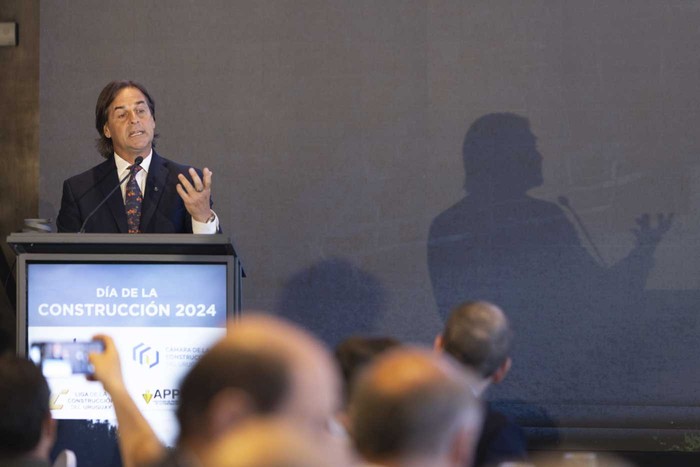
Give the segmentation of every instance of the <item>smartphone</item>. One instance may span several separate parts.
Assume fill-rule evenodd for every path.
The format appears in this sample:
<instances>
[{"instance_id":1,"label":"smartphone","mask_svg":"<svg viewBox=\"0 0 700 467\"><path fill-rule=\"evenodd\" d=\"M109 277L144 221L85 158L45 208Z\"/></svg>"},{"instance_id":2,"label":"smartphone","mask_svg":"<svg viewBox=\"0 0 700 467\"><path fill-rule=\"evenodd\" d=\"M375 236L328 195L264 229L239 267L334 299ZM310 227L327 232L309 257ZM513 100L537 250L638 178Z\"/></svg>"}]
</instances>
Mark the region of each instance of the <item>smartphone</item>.
<instances>
[{"instance_id":1,"label":"smartphone","mask_svg":"<svg viewBox=\"0 0 700 467\"><path fill-rule=\"evenodd\" d=\"M99 353L104 351L104 344L100 341L90 341L88 342L38 342L31 345L29 352L29 357L36 365L40 367L43 373L46 378L65 377L78 374L90 375L94 372L94 368L90 363L88 357L90 353Z\"/></svg>"}]
</instances>

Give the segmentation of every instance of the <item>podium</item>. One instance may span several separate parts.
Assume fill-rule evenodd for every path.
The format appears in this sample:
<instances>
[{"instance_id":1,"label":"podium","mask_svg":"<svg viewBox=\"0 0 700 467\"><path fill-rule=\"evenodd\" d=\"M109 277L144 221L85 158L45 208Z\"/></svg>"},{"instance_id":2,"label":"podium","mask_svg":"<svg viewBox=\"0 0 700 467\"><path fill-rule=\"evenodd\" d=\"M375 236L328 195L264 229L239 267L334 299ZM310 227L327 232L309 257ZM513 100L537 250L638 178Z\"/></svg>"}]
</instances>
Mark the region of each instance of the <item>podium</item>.
<instances>
[{"instance_id":1,"label":"podium","mask_svg":"<svg viewBox=\"0 0 700 467\"><path fill-rule=\"evenodd\" d=\"M28 266L32 264L126 264L226 264L226 317L231 318L239 316L242 306L242 280L245 275L240 258L229 237L221 235L169 234L140 234L136 235L114 234L88 234L66 233L55 234L39 233L13 233L7 237L7 242L17 255L17 351L22 356L26 351L26 338L28 298L31 292L27 276Z\"/></svg>"},{"instance_id":2,"label":"podium","mask_svg":"<svg viewBox=\"0 0 700 467\"><path fill-rule=\"evenodd\" d=\"M166 445L172 445L177 437L177 425L174 415L179 396L179 382L189 369L212 344L225 335L228 321L241 313L243 268L239 257L229 238L223 235L164 234L78 234L14 233L6 239L17 254L17 354L33 356L33 343L88 341L96 334L108 334L112 337L119 352L126 386L141 411ZM114 410L100 383L87 381L82 374L62 378L47 377L52 394L52 416L59 421L59 438L68 439L64 448L82 444L83 440L103 436L97 444L105 449L88 449L78 457L92 465L110 465L109 461L90 457L114 449Z\"/></svg>"}]
</instances>

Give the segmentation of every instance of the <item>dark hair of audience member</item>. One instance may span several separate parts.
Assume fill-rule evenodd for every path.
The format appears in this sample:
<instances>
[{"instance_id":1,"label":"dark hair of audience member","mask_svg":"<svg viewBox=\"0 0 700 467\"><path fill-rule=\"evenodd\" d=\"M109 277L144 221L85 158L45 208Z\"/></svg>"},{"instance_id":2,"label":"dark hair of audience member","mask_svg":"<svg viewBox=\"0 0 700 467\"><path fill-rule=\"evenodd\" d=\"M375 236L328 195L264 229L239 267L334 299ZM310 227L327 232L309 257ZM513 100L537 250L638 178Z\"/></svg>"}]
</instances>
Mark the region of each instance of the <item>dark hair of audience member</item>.
<instances>
[{"instance_id":1,"label":"dark hair of audience member","mask_svg":"<svg viewBox=\"0 0 700 467\"><path fill-rule=\"evenodd\" d=\"M344 340L336 346L334 354L341 370L343 381L343 400L347 403L353 383L362 368L378 355L387 350L401 345L400 341L391 337L385 337L381 336L375 337L352 336Z\"/></svg>"},{"instance_id":2,"label":"dark hair of audience member","mask_svg":"<svg viewBox=\"0 0 700 467\"><path fill-rule=\"evenodd\" d=\"M512 334L507 320L498 307L487 302L474 301L463 303L457 306L451 311L442 335L443 349L464 365L476 371L483 377L489 377L502 365L509 355Z\"/></svg>"},{"instance_id":3,"label":"dark hair of audience member","mask_svg":"<svg viewBox=\"0 0 700 467\"><path fill-rule=\"evenodd\" d=\"M50 414L49 405L50 391L47 383L39 368L28 360L13 356L7 355L0 358L0 458L6 459L16 457L33 450L39 443L42 432L42 425Z\"/></svg>"},{"instance_id":4,"label":"dark hair of audience member","mask_svg":"<svg viewBox=\"0 0 700 467\"><path fill-rule=\"evenodd\" d=\"M138 89L144 95L151 114L155 121L155 102L144 86L134 81L128 80L119 80L108 83L99 94L95 111L95 122L96 128L100 136L96 141L97 149L103 157L108 158L112 156L114 150L111 138L107 138L104 134L104 125L107 123L109 115L109 107L121 90L130 87ZM155 139L159 136L155 133L152 145L155 146Z\"/></svg>"},{"instance_id":5,"label":"dark hair of audience member","mask_svg":"<svg viewBox=\"0 0 700 467\"><path fill-rule=\"evenodd\" d=\"M258 349L250 350L229 344L225 344L213 348L200 359L186 376L180 387L180 399L177 415L180 426L180 439L185 438L194 434L205 424L207 408L218 392L228 389L238 389L250 398L253 410L259 414L268 414L274 411L284 402L290 391L291 377L283 356L262 352Z\"/></svg>"}]
</instances>

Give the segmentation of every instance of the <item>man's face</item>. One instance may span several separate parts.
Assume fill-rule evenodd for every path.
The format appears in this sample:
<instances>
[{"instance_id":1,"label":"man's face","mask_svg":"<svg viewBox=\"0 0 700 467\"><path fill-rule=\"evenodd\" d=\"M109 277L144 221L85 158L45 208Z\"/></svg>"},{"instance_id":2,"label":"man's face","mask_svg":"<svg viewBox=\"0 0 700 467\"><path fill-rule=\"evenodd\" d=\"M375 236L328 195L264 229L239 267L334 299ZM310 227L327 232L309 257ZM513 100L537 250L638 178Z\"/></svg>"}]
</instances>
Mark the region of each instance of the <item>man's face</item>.
<instances>
[{"instance_id":1,"label":"man's face","mask_svg":"<svg viewBox=\"0 0 700 467\"><path fill-rule=\"evenodd\" d=\"M108 118L103 128L104 135L112 140L114 151L127 161L133 162L137 156L146 157L151 150L155 127L155 120L148 106L147 99L141 91L132 87L128 87L121 90L110 105L108 111Z\"/></svg>"}]
</instances>

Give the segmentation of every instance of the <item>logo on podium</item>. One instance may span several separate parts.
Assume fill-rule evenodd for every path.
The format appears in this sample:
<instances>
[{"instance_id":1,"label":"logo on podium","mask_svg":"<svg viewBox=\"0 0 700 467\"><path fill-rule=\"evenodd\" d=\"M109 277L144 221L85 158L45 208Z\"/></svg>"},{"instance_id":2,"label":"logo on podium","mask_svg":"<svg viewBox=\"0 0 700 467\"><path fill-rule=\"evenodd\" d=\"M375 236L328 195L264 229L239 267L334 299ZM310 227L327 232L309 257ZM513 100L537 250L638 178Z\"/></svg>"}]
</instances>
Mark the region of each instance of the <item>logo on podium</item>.
<instances>
[{"instance_id":1,"label":"logo on podium","mask_svg":"<svg viewBox=\"0 0 700 467\"><path fill-rule=\"evenodd\" d=\"M145 367L152 368L159 364L160 358L159 360L160 355L159 351L154 349L146 344L142 343L132 348L132 359L140 365Z\"/></svg>"}]
</instances>

